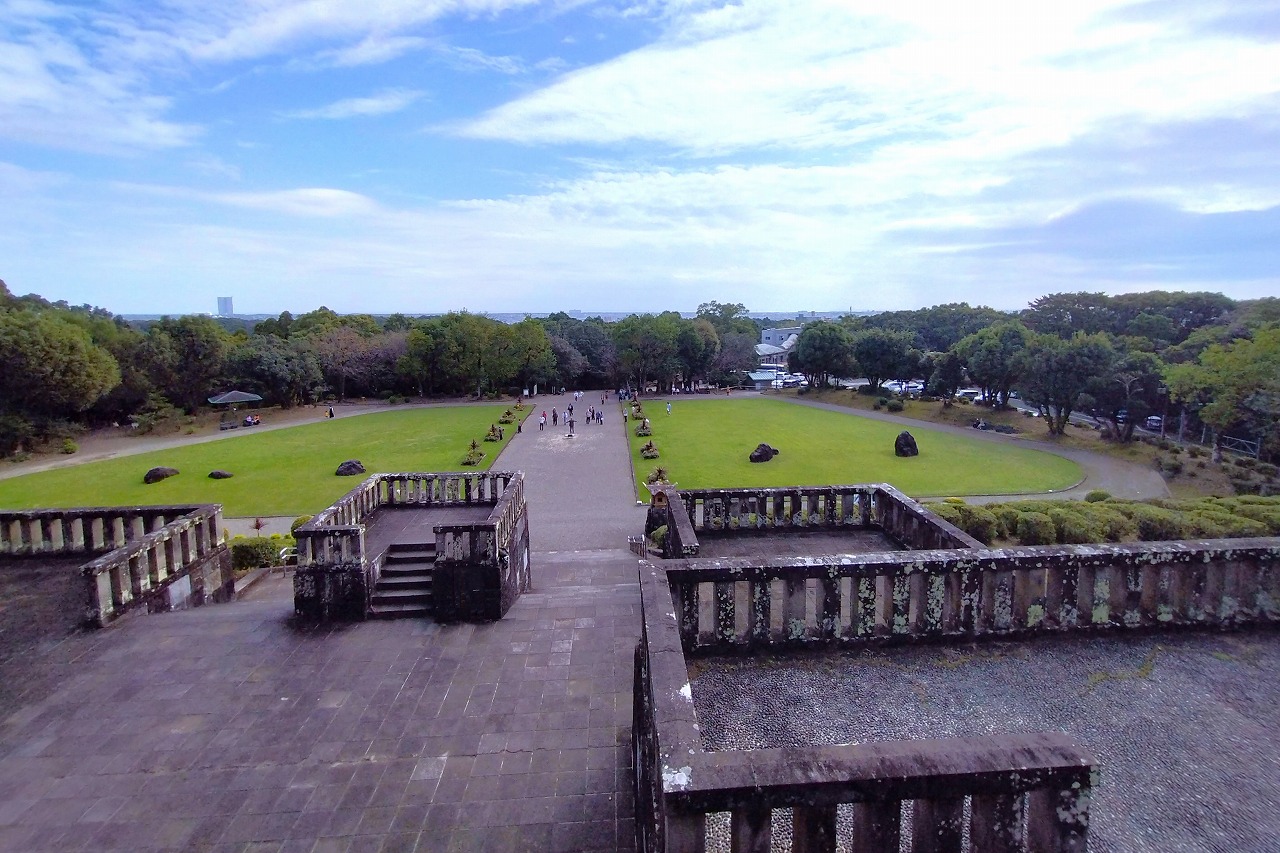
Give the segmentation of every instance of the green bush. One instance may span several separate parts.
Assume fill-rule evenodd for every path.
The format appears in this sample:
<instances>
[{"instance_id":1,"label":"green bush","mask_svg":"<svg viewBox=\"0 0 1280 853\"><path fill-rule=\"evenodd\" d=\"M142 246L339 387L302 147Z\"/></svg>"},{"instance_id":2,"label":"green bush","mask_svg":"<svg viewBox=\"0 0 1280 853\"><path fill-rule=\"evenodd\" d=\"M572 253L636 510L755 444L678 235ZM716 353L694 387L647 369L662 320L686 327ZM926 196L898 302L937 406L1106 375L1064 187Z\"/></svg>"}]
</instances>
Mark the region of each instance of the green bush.
<instances>
[{"instance_id":1,"label":"green bush","mask_svg":"<svg viewBox=\"0 0 1280 853\"><path fill-rule=\"evenodd\" d=\"M1252 469L1257 465L1257 461L1250 457L1237 457L1235 460L1235 464L1240 467L1248 469Z\"/></svg>"},{"instance_id":2,"label":"green bush","mask_svg":"<svg viewBox=\"0 0 1280 853\"><path fill-rule=\"evenodd\" d=\"M882 407L887 406L890 402L888 398L882 396L877 399L876 404L877 406Z\"/></svg>"},{"instance_id":3,"label":"green bush","mask_svg":"<svg viewBox=\"0 0 1280 853\"><path fill-rule=\"evenodd\" d=\"M668 528L665 524L650 532L649 537L655 549L660 550L664 548L665 544L665 540L668 532Z\"/></svg>"},{"instance_id":4,"label":"green bush","mask_svg":"<svg viewBox=\"0 0 1280 853\"><path fill-rule=\"evenodd\" d=\"M983 507L963 505L960 509L961 521L960 525L965 532L987 545L992 544L999 537L1002 527L1001 523L991 511Z\"/></svg>"},{"instance_id":5,"label":"green bush","mask_svg":"<svg viewBox=\"0 0 1280 853\"><path fill-rule=\"evenodd\" d=\"M890 412L902 412L904 409L904 403L900 400L895 399L888 401L886 408Z\"/></svg>"},{"instance_id":6,"label":"green bush","mask_svg":"<svg viewBox=\"0 0 1280 853\"><path fill-rule=\"evenodd\" d=\"M279 550L288 547L295 547L295 539L278 534L265 537L256 537L236 536L230 542L233 566L234 570L245 570L262 566L279 565Z\"/></svg>"},{"instance_id":7,"label":"green bush","mask_svg":"<svg viewBox=\"0 0 1280 853\"><path fill-rule=\"evenodd\" d=\"M928 504L928 509L935 513L939 517L952 524L963 529L963 504L959 504L946 502Z\"/></svg>"},{"instance_id":8,"label":"green bush","mask_svg":"<svg viewBox=\"0 0 1280 853\"><path fill-rule=\"evenodd\" d=\"M70 438L64 438L62 443L61 452L68 455L76 453L79 449L77 443Z\"/></svg>"},{"instance_id":9,"label":"green bush","mask_svg":"<svg viewBox=\"0 0 1280 853\"><path fill-rule=\"evenodd\" d=\"M1134 503L1125 505L1122 510L1137 526L1139 538L1143 541L1163 541L1183 539L1187 538L1189 527L1183 519L1182 514L1162 507L1149 504Z\"/></svg>"},{"instance_id":10,"label":"green bush","mask_svg":"<svg viewBox=\"0 0 1280 853\"><path fill-rule=\"evenodd\" d=\"M1188 454L1192 457L1197 459L1202 457L1206 454L1203 449L1194 445L1190 445L1187 449Z\"/></svg>"},{"instance_id":11,"label":"green bush","mask_svg":"<svg viewBox=\"0 0 1280 853\"><path fill-rule=\"evenodd\" d=\"M1016 530L1016 537L1021 545L1046 545L1055 544L1057 537L1057 531L1053 520L1049 515L1039 512L1026 512L1019 515Z\"/></svg>"},{"instance_id":12,"label":"green bush","mask_svg":"<svg viewBox=\"0 0 1280 853\"><path fill-rule=\"evenodd\" d=\"M392 393L388 396L387 401L389 405L398 405L406 402L406 398L400 395Z\"/></svg>"},{"instance_id":13,"label":"green bush","mask_svg":"<svg viewBox=\"0 0 1280 853\"><path fill-rule=\"evenodd\" d=\"M1085 495L1084 500L1087 502L1098 502L1108 500L1112 496L1104 490L1096 489L1090 491Z\"/></svg>"},{"instance_id":14,"label":"green bush","mask_svg":"<svg viewBox=\"0 0 1280 853\"><path fill-rule=\"evenodd\" d=\"M988 510L995 516L1000 526L999 537L1013 539L1016 535L1018 519L1021 513L1015 506L1008 504L987 505Z\"/></svg>"},{"instance_id":15,"label":"green bush","mask_svg":"<svg viewBox=\"0 0 1280 853\"><path fill-rule=\"evenodd\" d=\"M1280 471L1280 467L1272 464L1259 462L1256 466L1256 471L1262 476L1269 478L1275 478Z\"/></svg>"},{"instance_id":16,"label":"green bush","mask_svg":"<svg viewBox=\"0 0 1280 853\"><path fill-rule=\"evenodd\" d=\"M290 529L291 534L295 533L301 527L311 521L315 517L312 515L305 515L295 518L291 524Z\"/></svg>"}]
</instances>

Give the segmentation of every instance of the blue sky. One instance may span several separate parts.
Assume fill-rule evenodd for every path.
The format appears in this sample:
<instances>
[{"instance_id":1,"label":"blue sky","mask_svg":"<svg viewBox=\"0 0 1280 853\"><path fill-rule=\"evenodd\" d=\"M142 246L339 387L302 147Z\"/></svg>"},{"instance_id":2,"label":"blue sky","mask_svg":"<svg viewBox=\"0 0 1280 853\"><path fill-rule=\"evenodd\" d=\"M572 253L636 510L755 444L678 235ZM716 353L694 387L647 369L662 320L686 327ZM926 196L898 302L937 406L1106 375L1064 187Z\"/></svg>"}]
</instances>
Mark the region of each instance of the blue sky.
<instances>
[{"instance_id":1,"label":"blue sky","mask_svg":"<svg viewBox=\"0 0 1280 853\"><path fill-rule=\"evenodd\" d=\"M1210 289L1241 299L1280 294L1280 5L1274 0L1073 0L1069 3L815 0L598 0L190 0L59 3L0 0L0 275L12 290L133 313L213 311L215 296L231 295L239 313L303 312L323 304L342 312L691 310L704 301L740 302L757 311L900 309L960 300L1015 310L1045 292Z\"/></svg>"}]
</instances>

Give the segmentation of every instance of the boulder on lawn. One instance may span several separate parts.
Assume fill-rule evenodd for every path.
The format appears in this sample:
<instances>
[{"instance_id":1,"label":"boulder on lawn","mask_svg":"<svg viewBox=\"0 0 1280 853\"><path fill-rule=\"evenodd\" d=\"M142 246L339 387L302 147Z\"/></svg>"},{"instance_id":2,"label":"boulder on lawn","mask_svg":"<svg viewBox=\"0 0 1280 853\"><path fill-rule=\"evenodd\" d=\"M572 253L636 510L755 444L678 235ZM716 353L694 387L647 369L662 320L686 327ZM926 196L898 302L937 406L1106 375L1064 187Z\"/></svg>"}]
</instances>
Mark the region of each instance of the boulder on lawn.
<instances>
[{"instance_id":1,"label":"boulder on lawn","mask_svg":"<svg viewBox=\"0 0 1280 853\"><path fill-rule=\"evenodd\" d=\"M766 443L761 443L753 450L749 456L749 462L756 463L766 462L770 460L780 452Z\"/></svg>"},{"instance_id":2,"label":"boulder on lawn","mask_svg":"<svg viewBox=\"0 0 1280 853\"><path fill-rule=\"evenodd\" d=\"M144 484L154 484L180 473L178 469L168 467L160 466L150 469L144 476Z\"/></svg>"},{"instance_id":3,"label":"boulder on lawn","mask_svg":"<svg viewBox=\"0 0 1280 853\"><path fill-rule=\"evenodd\" d=\"M896 455L900 457L912 457L920 455L915 438L907 431L902 431L895 440L894 450Z\"/></svg>"},{"instance_id":4,"label":"boulder on lawn","mask_svg":"<svg viewBox=\"0 0 1280 853\"><path fill-rule=\"evenodd\" d=\"M219 469L210 472L208 475L209 478L218 480L230 478L234 476L232 473L224 470Z\"/></svg>"},{"instance_id":5,"label":"boulder on lawn","mask_svg":"<svg viewBox=\"0 0 1280 853\"><path fill-rule=\"evenodd\" d=\"M335 473L338 476L351 476L365 473L366 469L359 460L347 460L340 464Z\"/></svg>"}]
</instances>

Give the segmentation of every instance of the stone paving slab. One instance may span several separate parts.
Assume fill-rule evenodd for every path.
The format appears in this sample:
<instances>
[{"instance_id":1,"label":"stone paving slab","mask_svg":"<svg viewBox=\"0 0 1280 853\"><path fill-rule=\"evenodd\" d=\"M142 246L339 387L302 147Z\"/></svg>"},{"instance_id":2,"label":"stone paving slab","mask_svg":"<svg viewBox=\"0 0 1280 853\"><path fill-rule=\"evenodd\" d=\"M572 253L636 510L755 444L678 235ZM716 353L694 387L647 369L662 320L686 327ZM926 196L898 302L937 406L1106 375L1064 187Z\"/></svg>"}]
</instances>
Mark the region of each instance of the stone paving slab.
<instances>
[{"instance_id":1,"label":"stone paving slab","mask_svg":"<svg viewBox=\"0 0 1280 853\"><path fill-rule=\"evenodd\" d=\"M538 556L534 586L499 623L443 626L424 621L367 622L300 633L290 626L291 588L282 578L263 581L246 601L133 619L83 638L85 649L60 661L62 684L48 699L8 720L0 746L0 850L278 850L567 851L631 849L634 829L630 779L631 658L639 626L634 556L619 552Z\"/></svg>"}]
</instances>

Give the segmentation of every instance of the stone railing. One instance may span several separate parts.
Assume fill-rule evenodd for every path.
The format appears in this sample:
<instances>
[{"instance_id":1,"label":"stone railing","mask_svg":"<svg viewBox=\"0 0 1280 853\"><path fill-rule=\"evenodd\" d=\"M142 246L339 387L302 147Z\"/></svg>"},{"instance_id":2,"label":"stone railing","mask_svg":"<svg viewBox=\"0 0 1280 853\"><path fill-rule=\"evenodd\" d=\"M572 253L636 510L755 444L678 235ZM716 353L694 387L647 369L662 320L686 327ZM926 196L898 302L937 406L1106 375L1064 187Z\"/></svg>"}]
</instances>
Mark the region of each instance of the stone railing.
<instances>
[{"instance_id":1,"label":"stone railing","mask_svg":"<svg viewBox=\"0 0 1280 853\"><path fill-rule=\"evenodd\" d=\"M835 850L838 806L852 805L854 850L897 853L904 833L912 839L912 851L959 850L966 831L973 851L1084 851L1087 845L1088 803L1096 759L1061 734L1047 734L792 748L709 751L702 743L670 587L663 569L643 561L640 567L642 599L642 639L636 650L633 719L637 845L645 853L703 851L708 845L708 815L727 812L730 849L737 851L773 850L773 817L775 809L790 809L791 851ZM901 826L902 802L913 802L911 825Z\"/></svg>"},{"instance_id":2,"label":"stone railing","mask_svg":"<svg viewBox=\"0 0 1280 853\"><path fill-rule=\"evenodd\" d=\"M527 591L530 582L529 559L529 535L522 474L517 473L507 480L494 509L484 522L465 524L444 524L436 527L436 560L432 583L434 616L439 621L489 621L501 618L521 593Z\"/></svg>"},{"instance_id":3,"label":"stone railing","mask_svg":"<svg viewBox=\"0 0 1280 853\"><path fill-rule=\"evenodd\" d=\"M295 610L306 619L365 619L380 571L380 562L367 552L364 520L382 507L494 506L485 521L472 524L447 524L434 527L437 552L437 573L433 581L433 602L446 619L460 607L455 601L462 593L451 583L458 567L478 558L485 567L504 568L511 542L524 542L513 593L504 585L484 584L484 612L503 612L528 585L527 536L522 473L489 471L453 473L390 473L371 476L297 530L298 568L295 574Z\"/></svg>"},{"instance_id":4,"label":"stone railing","mask_svg":"<svg viewBox=\"0 0 1280 853\"><path fill-rule=\"evenodd\" d=\"M230 598L234 587L228 550L221 542L221 505L199 506L157 506L114 508L79 508L0 512L0 554L19 556L101 555L81 567L86 580L86 619L92 625L105 626L129 610L144 607L153 610L168 609Z\"/></svg>"},{"instance_id":5,"label":"stone railing","mask_svg":"<svg viewBox=\"0 0 1280 853\"><path fill-rule=\"evenodd\" d=\"M878 529L905 548L915 550L932 549L981 548L983 544L888 484L839 485L835 486L740 489L691 489L661 488L668 505L666 558L694 557L700 552L698 536L764 535L781 530L820 529Z\"/></svg>"},{"instance_id":6,"label":"stone railing","mask_svg":"<svg viewBox=\"0 0 1280 853\"><path fill-rule=\"evenodd\" d=\"M1280 621L1280 538L1209 541L1037 547L959 551L926 551L761 560L736 559L665 561L663 565L679 617L679 630L687 652L718 652L746 647L908 642L942 638L966 640L984 636L1124 628L1241 625Z\"/></svg>"}]
</instances>

